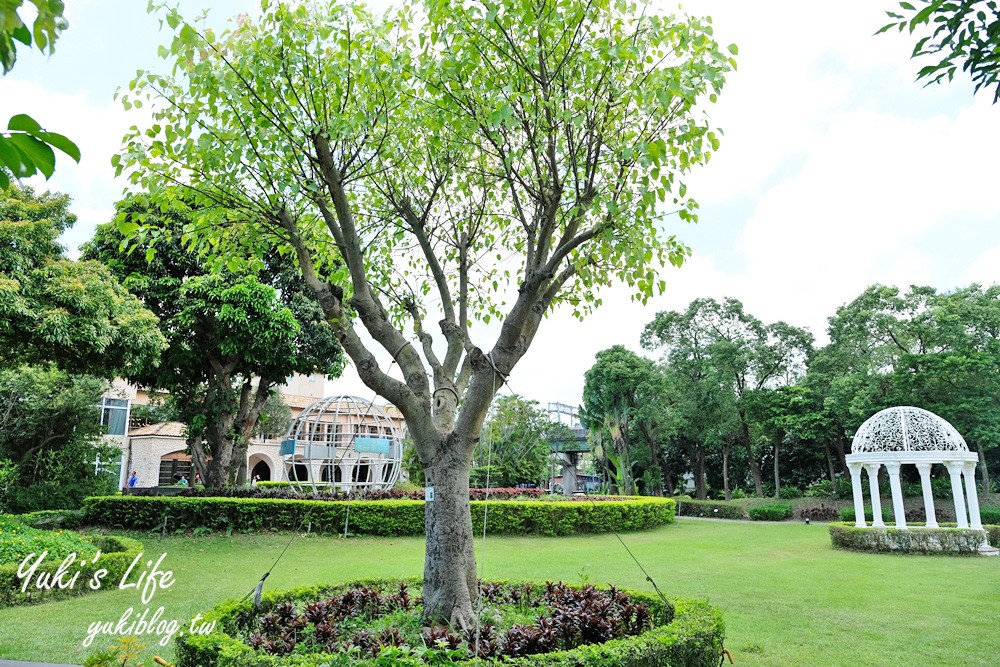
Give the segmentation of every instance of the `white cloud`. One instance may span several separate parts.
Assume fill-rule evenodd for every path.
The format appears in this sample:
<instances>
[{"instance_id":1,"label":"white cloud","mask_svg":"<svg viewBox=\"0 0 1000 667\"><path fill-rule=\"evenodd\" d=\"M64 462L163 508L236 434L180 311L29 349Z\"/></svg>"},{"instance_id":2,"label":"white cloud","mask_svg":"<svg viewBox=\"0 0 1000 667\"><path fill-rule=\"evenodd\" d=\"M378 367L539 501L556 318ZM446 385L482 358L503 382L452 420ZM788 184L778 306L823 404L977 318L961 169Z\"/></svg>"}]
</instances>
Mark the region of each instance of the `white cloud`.
<instances>
[{"instance_id":1,"label":"white cloud","mask_svg":"<svg viewBox=\"0 0 1000 667\"><path fill-rule=\"evenodd\" d=\"M20 80L2 80L0 84L0 118L5 119L17 113L27 113L48 130L65 135L75 142L82 152L79 164L57 151L55 174L47 181L38 175L28 182L36 188L69 193L73 199L71 210L79 217L76 226L61 239L70 250L75 250L82 242L90 238L96 225L108 221L114 209L114 202L119 199L124 183L114 181L110 158L119 149L123 135L132 124L144 122L142 112L125 112L118 102L110 100L104 105L96 105L89 102L85 93L60 93L35 82Z\"/></svg>"}]
</instances>

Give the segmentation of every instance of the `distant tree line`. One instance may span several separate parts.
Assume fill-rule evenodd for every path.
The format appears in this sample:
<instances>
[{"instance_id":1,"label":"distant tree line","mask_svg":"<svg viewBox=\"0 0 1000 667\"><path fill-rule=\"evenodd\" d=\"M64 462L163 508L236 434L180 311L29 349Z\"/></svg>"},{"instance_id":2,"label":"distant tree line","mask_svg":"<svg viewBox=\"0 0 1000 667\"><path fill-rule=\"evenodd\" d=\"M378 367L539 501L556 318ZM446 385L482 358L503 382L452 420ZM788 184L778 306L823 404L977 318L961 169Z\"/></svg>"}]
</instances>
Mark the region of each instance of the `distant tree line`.
<instances>
[{"instance_id":1,"label":"distant tree line","mask_svg":"<svg viewBox=\"0 0 1000 667\"><path fill-rule=\"evenodd\" d=\"M781 322L766 324L746 311L737 299L696 299L683 311L661 312L645 327L640 345L657 359L646 358L619 345L600 352L585 379L583 414L594 440L597 462L608 480L622 491L650 494L675 493L686 475L692 473L696 496L777 495L812 486L843 490L851 437L863 421L879 410L896 405L912 405L928 409L952 423L980 456L983 488L989 488L989 469L997 464L1000 435L1000 286L984 288L976 284L949 292L915 286L906 290L873 284L829 319L829 343L817 348L809 331Z\"/></svg>"}]
</instances>

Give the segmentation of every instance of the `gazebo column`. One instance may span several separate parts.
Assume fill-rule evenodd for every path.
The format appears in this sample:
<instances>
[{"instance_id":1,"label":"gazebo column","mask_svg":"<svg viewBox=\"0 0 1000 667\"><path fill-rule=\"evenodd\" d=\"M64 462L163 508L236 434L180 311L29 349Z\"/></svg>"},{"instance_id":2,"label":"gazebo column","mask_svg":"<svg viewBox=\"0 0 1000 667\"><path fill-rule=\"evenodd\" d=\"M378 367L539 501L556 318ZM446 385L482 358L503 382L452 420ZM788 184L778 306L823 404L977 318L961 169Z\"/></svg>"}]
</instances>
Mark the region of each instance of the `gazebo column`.
<instances>
[{"instance_id":1,"label":"gazebo column","mask_svg":"<svg viewBox=\"0 0 1000 667\"><path fill-rule=\"evenodd\" d=\"M905 509L903 505L903 497L900 479L900 470L901 464L897 462L887 462L885 465L888 473L890 484L895 522L897 528L906 529Z\"/></svg>"},{"instance_id":2,"label":"gazebo column","mask_svg":"<svg viewBox=\"0 0 1000 667\"><path fill-rule=\"evenodd\" d=\"M970 524L970 528L982 531L982 527L975 476L976 466L976 461L966 461L963 466L963 470L965 482L965 488L968 505Z\"/></svg>"},{"instance_id":3,"label":"gazebo column","mask_svg":"<svg viewBox=\"0 0 1000 667\"><path fill-rule=\"evenodd\" d=\"M926 527L931 528L938 528L936 517L933 494L930 477L931 467L931 463L917 463L916 467L920 475L924 505L925 505Z\"/></svg>"},{"instance_id":4,"label":"gazebo column","mask_svg":"<svg viewBox=\"0 0 1000 667\"><path fill-rule=\"evenodd\" d=\"M862 468L862 464L857 462L851 462L847 464L852 480L852 489L856 519L855 523L856 527L866 527L866 523L863 502L863 492L861 472Z\"/></svg>"},{"instance_id":5,"label":"gazebo column","mask_svg":"<svg viewBox=\"0 0 1000 667\"><path fill-rule=\"evenodd\" d=\"M944 463L950 475L957 523L957 528L968 528L969 526L965 502L963 496L962 478L963 466L962 462L950 461L945 461Z\"/></svg>"},{"instance_id":6,"label":"gazebo column","mask_svg":"<svg viewBox=\"0 0 1000 667\"><path fill-rule=\"evenodd\" d=\"M873 520L872 527L886 527L882 517L878 476L881 463L863 464L868 474L873 513Z\"/></svg>"}]
</instances>

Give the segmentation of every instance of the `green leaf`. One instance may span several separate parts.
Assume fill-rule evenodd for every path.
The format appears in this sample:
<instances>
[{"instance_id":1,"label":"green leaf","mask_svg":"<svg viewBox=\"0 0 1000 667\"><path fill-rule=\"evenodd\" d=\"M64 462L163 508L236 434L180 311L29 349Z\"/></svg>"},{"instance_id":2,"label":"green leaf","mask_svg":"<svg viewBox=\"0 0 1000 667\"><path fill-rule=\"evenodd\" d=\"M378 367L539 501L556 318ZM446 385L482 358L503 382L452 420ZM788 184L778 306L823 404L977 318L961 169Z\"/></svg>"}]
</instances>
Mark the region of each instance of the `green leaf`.
<instances>
[{"instance_id":1,"label":"green leaf","mask_svg":"<svg viewBox=\"0 0 1000 667\"><path fill-rule=\"evenodd\" d=\"M79 162L81 158L81 154L79 149L75 143L63 135L51 132L40 132L34 135L75 160L74 161Z\"/></svg>"},{"instance_id":2,"label":"green leaf","mask_svg":"<svg viewBox=\"0 0 1000 667\"><path fill-rule=\"evenodd\" d=\"M25 132L30 133L34 133L42 130L41 126L31 117L25 114L17 114L10 119L8 125L8 130Z\"/></svg>"},{"instance_id":3,"label":"green leaf","mask_svg":"<svg viewBox=\"0 0 1000 667\"><path fill-rule=\"evenodd\" d=\"M55 155L51 148L41 140L27 134L13 134L9 139L12 144L20 150L26 160L27 165L32 166L45 175L47 180L54 173Z\"/></svg>"}]
</instances>

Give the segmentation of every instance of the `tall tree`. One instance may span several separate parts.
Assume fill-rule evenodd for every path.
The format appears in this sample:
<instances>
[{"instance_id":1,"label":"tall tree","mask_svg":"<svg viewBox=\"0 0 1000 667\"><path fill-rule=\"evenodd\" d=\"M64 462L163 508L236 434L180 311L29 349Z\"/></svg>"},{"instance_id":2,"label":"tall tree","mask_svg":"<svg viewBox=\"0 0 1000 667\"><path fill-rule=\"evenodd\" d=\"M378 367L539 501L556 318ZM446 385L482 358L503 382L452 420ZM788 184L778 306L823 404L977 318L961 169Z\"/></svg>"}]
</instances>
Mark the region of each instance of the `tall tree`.
<instances>
[{"instance_id":1,"label":"tall tree","mask_svg":"<svg viewBox=\"0 0 1000 667\"><path fill-rule=\"evenodd\" d=\"M896 287L873 285L851 302L838 309L829 326L830 344L822 351L829 367L824 371L838 376L826 401L850 433L876 411L895 405L913 405L933 411L951 422L981 456L984 485L988 485L986 453L1000 445L1000 342L1000 286L985 288L975 285L942 294L930 287L912 286L905 292Z\"/></svg>"},{"instance_id":2,"label":"tall tree","mask_svg":"<svg viewBox=\"0 0 1000 667\"><path fill-rule=\"evenodd\" d=\"M663 473L660 468L659 437L658 431L663 420L664 377L651 360L642 357L620 345L597 352L595 363L585 374L582 415L586 426L593 431L606 428L612 439L614 467L622 476L623 486L618 492L629 494L636 493L636 477L645 477L651 482L649 491L655 493L662 488ZM637 467L641 459L646 465Z\"/></svg>"},{"instance_id":3,"label":"tall tree","mask_svg":"<svg viewBox=\"0 0 1000 667\"><path fill-rule=\"evenodd\" d=\"M116 281L107 268L96 262L68 260L56 238L75 223L77 217L69 212L69 196L46 192L38 195L32 188L13 185L6 190L0 190L0 365L10 367L22 363L53 363L72 372L88 373L107 378L137 372L155 362L164 344L155 316Z\"/></svg>"},{"instance_id":4,"label":"tall tree","mask_svg":"<svg viewBox=\"0 0 1000 667\"><path fill-rule=\"evenodd\" d=\"M154 210L144 197L135 197L119 204L123 226L145 224L147 236L129 240L113 222L99 226L93 241L84 248L84 256L104 262L126 287L158 315L169 344L155 370L131 374L130 379L149 388L169 392L176 414L187 426L187 439L194 466L210 488L246 481L246 450L262 413L275 388L293 373L339 375L343 362L341 348L323 318L323 313L288 259L272 253L262 259L252 272L248 265L238 272L214 273L205 261L183 247L182 236L191 214L179 199L169 211Z\"/></svg>"},{"instance_id":5,"label":"tall tree","mask_svg":"<svg viewBox=\"0 0 1000 667\"><path fill-rule=\"evenodd\" d=\"M120 453L104 445L100 411L101 396L108 388L108 382L91 376L72 374L49 365L39 366L19 365L0 369L0 472L3 487L0 491L0 512L20 513L46 509L69 509L80 507L85 496L113 492L118 482L117 472L104 471L94 461L115 461Z\"/></svg>"},{"instance_id":6,"label":"tall tree","mask_svg":"<svg viewBox=\"0 0 1000 667\"><path fill-rule=\"evenodd\" d=\"M536 401L528 400L516 395L499 396L492 406L479 443L474 451L472 481L480 486L486 486L488 473L490 487L512 487L522 483L536 484L546 477L550 450L546 437L550 424L546 415L538 406Z\"/></svg>"},{"instance_id":7,"label":"tall tree","mask_svg":"<svg viewBox=\"0 0 1000 667\"><path fill-rule=\"evenodd\" d=\"M914 0L914 3L904 1L899 3L899 11L888 11L887 15L893 20L880 29L879 33L894 29L922 35L915 44L911 57L940 59L922 67L917 74L917 80L925 80L927 85L945 80L951 81L960 70L968 74L975 86L975 93L984 88L995 87L993 102L1000 100L1000 10L995 0Z\"/></svg>"},{"instance_id":8,"label":"tall tree","mask_svg":"<svg viewBox=\"0 0 1000 667\"><path fill-rule=\"evenodd\" d=\"M733 62L714 40L706 20L655 15L626 0L543 0L534 4L502 0L497 2L427 3L416 18L411 8L376 20L363 6L330 2L268 5L258 23L243 19L235 29L220 36L186 22L172 9L164 17L176 34L167 51L175 76L140 73L124 102L156 97L153 125L130 132L116 165L158 198L169 184L184 183L198 195L199 213L188 231L190 241L208 253L224 257L237 244L257 254L275 246L292 253L364 384L401 409L436 501L427 504L424 596L426 616L467 626L478 594L468 496L469 465L493 397L528 349L545 315L562 303L582 318L599 303L599 287L619 278L644 300L658 287L657 266L682 263L688 250L662 231L663 203L689 221L697 208L679 179L691 166L704 162L719 143L697 105L715 99ZM472 339L472 321L501 319L498 337L480 348ZM402 379L379 367L373 350L390 354ZM437 345L427 324L435 321L441 330ZM322 273L338 260L344 270Z\"/></svg>"},{"instance_id":9,"label":"tall tree","mask_svg":"<svg viewBox=\"0 0 1000 667\"><path fill-rule=\"evenodd\" d=\"M660 312L643 332L643 345L649 349L663 348L670 363L685 364L706 364L728 385L736 399L734 405L739 426L739 440L746 453L757 495L763 496L762 474L754 447L746 401L749 392L792 383L805 372L805 361L812 349L812 336L806 331L779 321L768 325L744 311L742 303L730 297L720 303L712 299L695 299L684 312Z\"/></svg>"}]
</instances>

